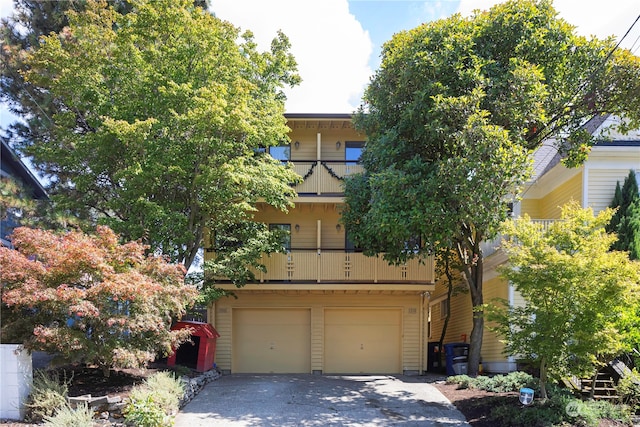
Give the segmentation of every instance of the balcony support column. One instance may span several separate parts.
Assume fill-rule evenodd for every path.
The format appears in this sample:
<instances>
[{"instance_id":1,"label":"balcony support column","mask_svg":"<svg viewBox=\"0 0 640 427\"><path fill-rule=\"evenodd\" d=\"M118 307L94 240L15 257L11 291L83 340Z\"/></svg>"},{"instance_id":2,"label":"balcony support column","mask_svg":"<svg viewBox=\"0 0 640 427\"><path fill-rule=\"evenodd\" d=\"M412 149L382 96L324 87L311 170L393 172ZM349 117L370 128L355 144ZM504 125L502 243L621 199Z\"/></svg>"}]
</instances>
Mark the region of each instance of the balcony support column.
<instances>
[{"instance_id":1,"label":"balcony support column","mask_svg":"<svg viewBox=\"0 0 640 427\"><path fill-rule=\"evenodd\" d=\"M317 235L316 239L317 243L317 269L318 273L317 282L320 283L322 275L321 266L322 266L321 261L321 242L322 244L321 238L322 232L321 234L322 226L322 222L319 218L319 220L317 220Z\"/></svg>"},{"instance_id":2,"label":"balcony support column","mask_svg":"<svg viewBox=\"0 0 640 427\"><path fill-rule=\"evenodd\" d=\"M317 134L317 151L316 158L317 160L316 165L317 173L315 173L316 186L317 190L317 195L321 195L322 194L320 186L321 182L320 177L320 167L322 158L321 155L321 145L322 139L321 134L319 131Z\"/></svg>"}]
</instances>

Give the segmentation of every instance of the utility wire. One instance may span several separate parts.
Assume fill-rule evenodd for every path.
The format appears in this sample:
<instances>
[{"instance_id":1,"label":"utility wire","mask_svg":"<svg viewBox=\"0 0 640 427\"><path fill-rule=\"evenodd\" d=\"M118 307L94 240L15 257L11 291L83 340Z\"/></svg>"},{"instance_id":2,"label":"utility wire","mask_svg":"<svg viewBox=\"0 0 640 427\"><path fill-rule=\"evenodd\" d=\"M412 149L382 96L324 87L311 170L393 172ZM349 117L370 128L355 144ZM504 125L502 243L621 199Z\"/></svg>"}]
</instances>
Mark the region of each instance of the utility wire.
<instances>
[{"instance_id":1,"label":"utility wire","mask_svg":"<svg viewBox=\"0 0 640 427\"><path fill-rule=\"evenodd\" d=\"M640 14L639 14L616 45L610 51L600 65L597 66L591 73L588 78L581 84L576 93L572 98L573 100L584 87L599 70L603 68L614 53L619 47L623 41L628 35L636 24L640 19ZM549 151L542 160L542 164L547 160L549 156L557 154L557 150L549 150ZM519 196L523 198L532 187L531 185ZM635 41L632 46L633 48L640 38L640 35ZM536 182L538 177L536 179L532 184ZM563 109L567 107L567 104Z\"/></svg>"}]
</instances>

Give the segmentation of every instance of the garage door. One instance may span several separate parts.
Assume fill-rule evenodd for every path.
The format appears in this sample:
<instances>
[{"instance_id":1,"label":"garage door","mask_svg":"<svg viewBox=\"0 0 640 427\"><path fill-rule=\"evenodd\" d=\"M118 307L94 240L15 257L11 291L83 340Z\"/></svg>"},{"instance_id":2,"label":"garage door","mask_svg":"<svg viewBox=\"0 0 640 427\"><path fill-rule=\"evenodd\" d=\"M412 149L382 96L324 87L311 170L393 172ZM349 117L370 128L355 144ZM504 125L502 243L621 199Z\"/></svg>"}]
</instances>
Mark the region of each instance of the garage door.
<instances>
[{"instance_id":1,"label":"garage door","mask_svg":"<svg viewBox=\"0 0 640 427\"><path fill-rule=\"evenodd\" d=\"M325 373L402 373L401 364L401 327L402 313L400 309L326 309L325 314Z\"/></svg>"},{"instance_id":2,"label":"garage door","mask_svg":"<svg viewBox=\"0 0 640 427\"><path fill-rule=\"evenodd\" d=\"M310 309L233 309L233 332L232 336L233 344L232 371L236 373L311 373L310 336Z\"/></svg>"}]
</instances>

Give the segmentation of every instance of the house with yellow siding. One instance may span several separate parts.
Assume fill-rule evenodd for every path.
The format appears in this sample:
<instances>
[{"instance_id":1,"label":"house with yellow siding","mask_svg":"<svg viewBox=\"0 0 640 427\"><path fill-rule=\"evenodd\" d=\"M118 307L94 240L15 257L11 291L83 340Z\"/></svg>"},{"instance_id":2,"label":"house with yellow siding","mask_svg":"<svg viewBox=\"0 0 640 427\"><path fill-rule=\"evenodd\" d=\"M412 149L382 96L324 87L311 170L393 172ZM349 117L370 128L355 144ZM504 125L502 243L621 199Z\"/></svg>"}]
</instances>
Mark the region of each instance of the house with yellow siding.
<instances>
[{"instance_id":1,"label":"house with yellow siding","mask_svg":"<svg viewBox=\"0 0 640 427\"><path fill-rule=\"evenodd\" d=\"M635 172L636 178L640 183L640 132L622 135L609 131L619 118L608 116L594 119L585 125L587 130L602 140L594 146L586 162L578 168L569 169L560 162L561 157L555 148L554 141L548 141L535 154L534 175L526 187L521 201L514 208L514 218L527 213L532 219L545 223L558 219L563 205L572 200L577 201L584 207L591 207L596 214L607 207L612 201L617 181L622 183L631 170ZM495 298L502 298L515 307L527 303L510 284L499 277L496 268L508 261L505 255L499 248L499 239L484 244L483 251L484 258L483 285L485 304ZM472 326L470 296L458 293L450 301L451 319L446 332L444 343L459 342L469 336ZM503 353L503 345L495 334L485 327L481 357L484 370L488 372L508 372L517 369L517 359ZM441 308L448 293L442 281L437 283L435 292L430 293L429 303L430 313L429 342L435 342L439 340L443 322Z\"/></svg>"},{"instance_id":2,"label":"house with yellow siding","mask_svg":"<svg viewBox=\"0 0 640 427\"><path fill-rule=\"evenodd\" d=\"M222 288L234 291L236 297L224 297L211 304L208 310L208 320L220 334L216 347L215 364L226 373L296 373L355 374L362 373L419 374L427 369L426 350L430 295L436 290L433 260L411 261L399 266L391 266L379 257L365 257L350 241L348 232L340 222L340 212L344 203L343 178L362 169L358 161L366 137L354 130L350 114L287 114L290 144L269 148L270 155L284 162L290 162L304 181L296 186L295 207L285 214L263 203L255 214L257 220L289 232L285 252L263 257L266 273L257 273L256 282L237 289L231 284L217 284Z\"/></svg>"}]
</instances>

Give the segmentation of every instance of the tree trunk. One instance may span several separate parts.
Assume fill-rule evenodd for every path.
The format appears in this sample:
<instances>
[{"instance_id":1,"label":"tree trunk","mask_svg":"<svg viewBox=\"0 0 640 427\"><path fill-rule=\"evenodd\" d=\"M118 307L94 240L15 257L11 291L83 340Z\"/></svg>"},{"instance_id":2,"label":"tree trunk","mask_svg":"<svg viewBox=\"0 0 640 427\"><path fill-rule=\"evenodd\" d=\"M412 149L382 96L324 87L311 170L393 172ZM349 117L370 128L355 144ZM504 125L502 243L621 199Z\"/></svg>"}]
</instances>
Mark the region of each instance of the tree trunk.
<instances>
[{"instance_id":1,"label":"tree trunk","mask_svg":"<svg viewBox=\"0 0 640 427\"><path fill-rule=\"evenodd\" d=\"M547 398L547 392L546 388L547 378L547 372L546 361L543 357L540 363L540 395L541 399L546 400Z\"/></svg>"},{"instance_id":2,"label":"tree trunk","mask_svg":"<svg viewBox=\"0 0 640 427\"><path fill-rule=\"evenodd\" d=\"M461 264L465 266L463 271L468 283L472 305L473 327L470 336L470 344L468 358L468 376L478 376L480 361L484 330L484 320L483 309L484 305L483 296L483 255L479 245L482 240L482 234L471 227L466 226L462 229L464 238L458 242L458 254Z\"/></svg>"}]
</instances>

